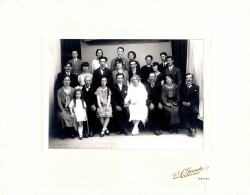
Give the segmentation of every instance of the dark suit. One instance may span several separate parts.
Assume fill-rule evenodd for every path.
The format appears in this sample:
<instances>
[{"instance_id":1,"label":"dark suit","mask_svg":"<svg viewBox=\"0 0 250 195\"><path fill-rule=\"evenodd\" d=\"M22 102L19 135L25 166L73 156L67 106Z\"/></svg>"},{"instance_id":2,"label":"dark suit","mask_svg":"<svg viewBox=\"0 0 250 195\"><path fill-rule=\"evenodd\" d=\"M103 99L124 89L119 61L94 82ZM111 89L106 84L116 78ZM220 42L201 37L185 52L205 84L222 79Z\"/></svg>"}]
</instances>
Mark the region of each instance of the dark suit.
<instances>
[{"instance_id":1,"label":"dark suit","mask_svg":"<svg viewBox=\"0 0 250 195\"><path fill-rule=\"evenodd\" d=\"M73 59L69 60L68 63L69 61L72 65L72 74L76 75L77 77L82 71L81 66L83 62L83 61L77 58L77 60L75 63Z\"/></svg>"},{"instance_id":2,"label":"dark suit","mask_svg":"<svg viewBox=\"0 0 250 195\"><path fill-rule=\"evenodd\" d=\"M152 72L153 72L152 66L148 67L146 66L148 65L144 65L140 70L141 80L142 83L146 83L148 79L149 74Z\"/></svg>"},{"instance_id":3,"label":"dark suit","mask_svg":"<svg viewBox=\"0 0 250 195\"><path fill-rule=\"evenodd\" d=\"M163 112L162 109L159 109L158 106L159 103L162 103L161 96L162 85L155 83L155 84L152 88L150 82L145 83L145 87L148 93L148 97L146 103L148 107L148 121L146 125L149 129L154 131L160 129L160 126L161 116L163 116ZM154 110L150 110L150 106L151 102L154 106Z\"/></svg>"},{"instance_id":4,"label":"dark suit","mask_svg":"<svg viewBox=\"0 0 250 195\"><path fill-rule=\"evenodd\" d=\"M182 81L181 72L179 68L175 66L173 66L171 72L168 67L164 69L163 68L163 72L165 76L169 74L173 76L174 82L174 83L178 85L178 88L180 88Z\"/></svg>"},{"instance_id":5,"label":"dark suit","mask_svg":"<svg viewBox=\"0 0 250 195\"><path fill-rule=\"evenodd\" d=\"M97 101L95 93L96 89L92 84L87 92L87 90L85 85L83 85L82 91L84 99L85 103L86 101L87 109L87 114L89 127L89 131L93 133L97 133L98 132L99 122L97 119L96 115L96 111L93 111L91 108L92 105L95 105L97 109Z\"/></svg>"},{"instance_id":6,"label":"dark suit","mask_svg":"<svg viewBox=\"0 0 250 195\"><path fill-rule=\"evenodd\" d=\"M132 69L130 69L129 72L129 82L130 82L133 75L134 75ZM140 68L138 68L136 67L135 75L141 76L140 75Z\"/></svg>"},{"instance_id":7,"label":"dark suit","mask_svg":"<svg viewBox=\"0 0 250 195\"><path fill-rule=\"evenodd\" d=\"M199 111L199 86L192 84L192 85L189 89L186 85L181 87L180 94L180 113L182 121L187 129L194 128L196 128L196 122ZM187 107L181 104L184 102L190 102L191 106Z\"/></svg>"},{"instance_id":8,"label":"dark suit","mask_svg":"<svg viewBox=\"0 0 250 195\"><path fill-rule=\"evenodd\" d=\"M168 66L166 61L164 66L162 62L158 67L158 70L163 73L164 73L164 68L165 70Z\"/></svg>"},{"instance_id":9,"label":"dark suit","mask_svg":"<svg viewBox=\"0 0 250 195\"><path fill-rule=\"evenodd\" d=\"M96 88L99 88L97 87L101 86L101 79L102 77L106 77L107 79L107 85L110 89L113 83L112 71L109 69L105 67L102 75L101 72L101 68L96 69L93 74L93 83Z\"/></svg>"},{"instance_id":10,"label":"dark suit","mask_svg":"<svg viewBox=\"0 0 250 195\"><path fill-rule=\"evenodd\" d=\"M112 89L111 104L112 104L113 116L113 123L116 131L122 132L127 131L128 127L129 113L129 108L124 108L124 101L127 95L128 87L129 86L123 85L122 84L122 89L121 91L118 84L116 84L110 89ZM120 106L122 109L122 111L118 111L116 107L116 106Z\"/></svg>"},{"instance_id":11,"label":"dark suit","mask_svg":"<svg viewBox=\"0 0 250 195\"><path fill-rule=\"evenodd\" d=\"M62 72L58 73L55 85L55 92L63 86L63 79L66 74L65 70L64 72ZM78 83L77 78L75 75L70 73L70 79L71 81L70 86L74 88L75 87L76 87Z\"/></svg>"}]
</instances>

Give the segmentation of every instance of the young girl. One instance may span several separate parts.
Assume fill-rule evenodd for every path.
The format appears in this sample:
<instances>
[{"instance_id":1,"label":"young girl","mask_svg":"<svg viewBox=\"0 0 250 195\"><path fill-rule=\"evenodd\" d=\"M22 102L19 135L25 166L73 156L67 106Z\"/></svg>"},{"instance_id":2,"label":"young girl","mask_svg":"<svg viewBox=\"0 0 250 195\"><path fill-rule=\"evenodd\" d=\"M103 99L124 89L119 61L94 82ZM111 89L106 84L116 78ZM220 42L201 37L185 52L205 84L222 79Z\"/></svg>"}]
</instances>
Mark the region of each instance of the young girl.
<instances>
[{"instance_id":1,"label":"young girl","mask_svg":"<svg viewBox=\"0 0 250 195\"><path fill-rule=\"evenodd\" d=\"M101 86L96 90L95 95L97 95L97 101L98 105L97 112L97 117L99 118L101 123L103 127L101 132L100 137L102 137L105 135L103 134L109 135L109 132L107 128L110 118L111 116L112 118L112 108L110 103L111 101L111 90L106 86L107 84L107 78L105 77L104 76L101 80Z\"/></svg>"},{"instance_id":2,"label":"young girl","mask_svg":"<svg viewBox=\"0 0 250 195\"><path fill-rule=\"evenodd\" d=\"M86 130L88 129L87 124L87 123L86 104L84 100L83 101L82 93L81 89L76 89L72 100L71 101L69 105L70 109L71 116L72 118L76 117L77 123L77 128L79 135L79 139L82 140L83 136L83 126L85 126L84 129Z\"/></svg>"}]
</instances>

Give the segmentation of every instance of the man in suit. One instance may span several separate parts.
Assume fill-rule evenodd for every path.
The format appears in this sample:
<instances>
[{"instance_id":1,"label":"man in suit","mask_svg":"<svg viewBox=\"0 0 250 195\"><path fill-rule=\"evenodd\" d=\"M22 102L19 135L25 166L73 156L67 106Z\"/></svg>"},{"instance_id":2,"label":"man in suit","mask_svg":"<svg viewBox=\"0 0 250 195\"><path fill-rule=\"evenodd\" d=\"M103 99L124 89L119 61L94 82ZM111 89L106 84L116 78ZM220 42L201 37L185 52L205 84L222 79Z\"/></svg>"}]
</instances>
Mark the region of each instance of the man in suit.
<instances>
[{"instance_id":1,"label":"man in suit","mask_svg":"<svg viewBox=\"0 0 250 195\"><path fill-rule=\"evenodd\" d=\"M174 82L176 85L177 83L179 90L182 83L181 72L179 68L175 66L174 66L173 62L174 63L173 57L172 56L168 56L166 59L168 67L164 69L163 68L163 72L165 76L170 74L171 75L173 76Z\"/></svg>"},{"instance_id":2,"label":"man in suit","mask_svg":"<svg viewBox=\"0 0 250 195\"><path fill-rule=\"evenodd\" d=\"M181 118L184 124L188 131L188 136L190 136L195 135L196 131L196 123L199 110L199 86L198 86L194 84L193 85L194 75L190 73L187 73L186 76L186 85L181 87L180 94L180 101L181 103L180 108L180 112Z\"/></svg>"},{"instance_id":3,"label":"man in suit","mask_svg":"<svg viewBox=\"0 0 250 195\"><path fill-rule=\"evenodd\" d=\"M71 73L72 69L72 64L69 62L67 62L64 67L64 71L59 73L58 73L55 85L55 92L57 92L57 90L63 86L63 81L64 75L69 75L70 77L70 86L73 87L77 86L78 83L77 78L74 74Z\"/></svg>"},{"instance_id":4,"label":"man in suit","mask_svg":"<svg viewBox=\"0 0 250 195\"><path fill-rule=\"evenodd\" d=\"M130 67L129 66L129 61L125 58L123 57L124 49L123 47L118 47L117 52L117 57L115 58L111 61L110 70L112 71L116 69L115 62L117 58L121 58L123 62L123 68L128 71L129 71Z\"/></svg>"},{"instance_id":5,"label":"man in suit","mask_svg":"<svg viewBox=\"0 0 250 195\"><path fill-rule=\"evenodd\" d=\"M117 73L116 77L117 81L117 85L116 83L112 88L112 92L111 101L113 113L113 123L116 129L117 134L119 134L123 133L126 135L128 135L128 130L127 132L128 127L129 113L129 109L127 105L125 105L124 101L127 95L128 88L129 87L123 84L124 75L121 73Z\"/></svg>"},{"instance_id":6,"label":"man in suit","mask_svg":"<svg viewBox=\"0 0 250 195\"><path fill-rule=\"evenodd\" d=\"M158 70L163 73L163 70L167 68L168 67L167 62L167 53L166 52L162 52L161 54L160 52L160 58L161 56L162 63L159 65Z\"/></svg>"},{"instance_id":7,"label":"man in suit","mask_svg":"<svg viewBox=\"0 0 250 195\"><path fill-rule=\"evenodd\" d=\"M106 68L107 60L107 58L103 56L102 55L99 59L100 67L94 71L93 76L93 83L96 88L98 88L101 84L101 79L102 77L106 77L107 79L107 85L110 89L113 83L112 72L110 69Z\"/></svg>"},{"instance_id":8,"label":"man in suit","mask_svg":"<svg viewBox=\"0 0 250 195\"><path fill-rule=\"evenodd\" d=\"M98 128L102 128L100 127L98 127L99 121L97 120L96 113L97 102L95 93L96 89L92 83L92 76L88 75L84 78L84 80L85 84L82 86L82 90L83 96L87 106L87 111L88 123L89 131L85 131L84 134L84 136L85 138L94 136L94 134L98 133Z\"/></svg>"},{"instance_id":9,"label":"man in suit","mask_svg":"<svg viewBox=\"0 0 250 195\"><path fill-rule=\"evenodd\" d=\"M147 65L144 65L140 70L141 81L142 83L146 83L148 79L149 74L152 72L153 72L152 66L152 62L153 58L151 55L147 55L145 58Z\"/></svg>"},{"instance_id":10,"label":"man in suit","mask_svg":"<svg viewBox=\"0 0 250 195\"><path fill-rule=\"evenodd\" d=\"M156 77L154 73L150 73L148 79L147 83L145 83L145 87L148 93L148 97L146 103L148 107L148 122L146 123L146 127L147 127L151 130L153 130L156 135L160 135L161 132L160 127L160 116L162 116L162 107L163 109L161 98L161 85L157 83L155 83L156 79Z\"/></svg>"},{"instance_id":11,"label":"man in suit","mask_svg":"<svg viewBox=\"0 0 250 195\"><path fill-rule=\"evenodd\" d=\"M78 56L78 55L77 51L72 51L72 57L74 58L68 61L69 62L72 64L72 74L76 75L77 76L80 74L82 69L81 68L82 62L83 64L82 60L81 60L77 58Z\"/></svg>"},{"instance_id":12,"label":"man in suit","mask_svg":"<svg viewBox=\"0 0 250 195\"><path fill-rule=\"evenodd\" d=\"M130 65L130 69L128 73L129 73L129 82L130 82L133 75L139 75L140 77L140 68L141 67L137 68L138 65L135 60L131 60L129 63Z\"/></svg>"}]
</instances>

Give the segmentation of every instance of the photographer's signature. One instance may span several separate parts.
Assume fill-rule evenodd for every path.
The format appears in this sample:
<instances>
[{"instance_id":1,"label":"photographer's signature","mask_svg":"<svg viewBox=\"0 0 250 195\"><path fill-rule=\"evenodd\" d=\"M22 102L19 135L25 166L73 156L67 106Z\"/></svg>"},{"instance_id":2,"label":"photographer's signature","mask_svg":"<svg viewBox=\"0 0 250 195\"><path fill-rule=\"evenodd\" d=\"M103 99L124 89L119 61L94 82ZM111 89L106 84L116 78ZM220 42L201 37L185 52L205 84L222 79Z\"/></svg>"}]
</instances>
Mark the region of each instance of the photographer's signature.
<instances>
[{"instance_id":1,"label":"photographer's signature","mask_svg":"<svg viewBox=\"0 0 250 195\"><path fill-rule=\"evenodd\" d=\"M173 179L175 179L180 178L180 179L194 175L199 174L200 172L205 170L209 168L209 166L204 166L206 167L200 167L197 169L192 169L192 167L185 168L184 170L180 171L177 172L173 174Z\"/></svg>"}]
</instances>

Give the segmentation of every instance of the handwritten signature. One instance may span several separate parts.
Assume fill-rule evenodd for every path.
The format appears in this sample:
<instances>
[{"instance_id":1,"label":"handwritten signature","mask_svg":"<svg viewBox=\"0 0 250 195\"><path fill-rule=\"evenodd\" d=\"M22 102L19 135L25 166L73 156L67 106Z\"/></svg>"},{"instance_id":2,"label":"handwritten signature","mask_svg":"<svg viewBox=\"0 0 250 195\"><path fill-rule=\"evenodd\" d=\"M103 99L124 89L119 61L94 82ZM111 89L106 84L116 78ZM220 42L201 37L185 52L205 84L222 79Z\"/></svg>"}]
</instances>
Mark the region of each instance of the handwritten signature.
<instances>
[{"instance_id":1,"label":"handwritten signature","mask_svg":"<svg viewBox=\"0 0 250 195\"><path fill-rule=\"evenodd\" d=\"M206 167L200 167L197 169L192 169L192 167L185 168L184 170L180 171L177 172L173 174L173 179L175 179L180 178L180 179L194 175L199 174L200 172L205 170L209 168L209 166L204 166Z\"/></svg>"}]
</instances>

